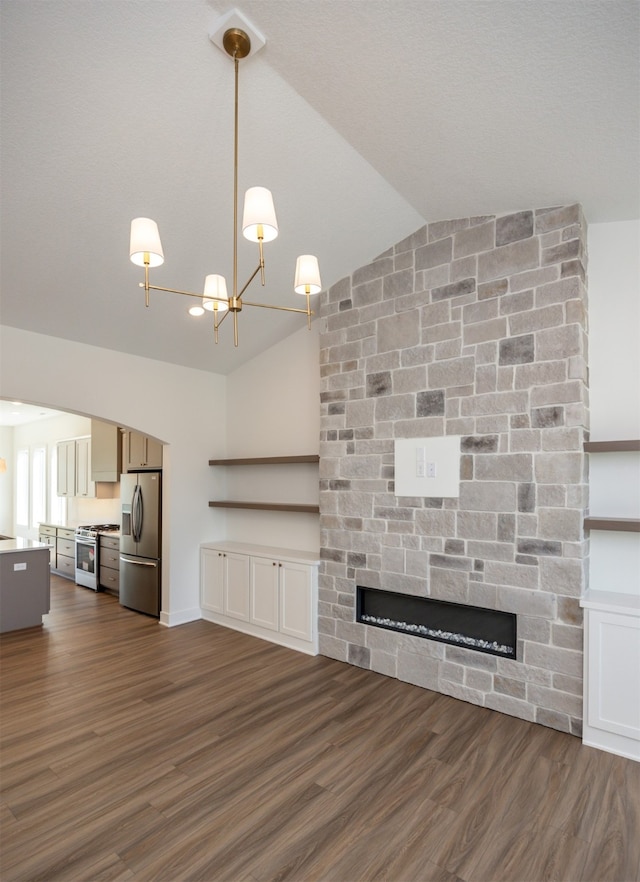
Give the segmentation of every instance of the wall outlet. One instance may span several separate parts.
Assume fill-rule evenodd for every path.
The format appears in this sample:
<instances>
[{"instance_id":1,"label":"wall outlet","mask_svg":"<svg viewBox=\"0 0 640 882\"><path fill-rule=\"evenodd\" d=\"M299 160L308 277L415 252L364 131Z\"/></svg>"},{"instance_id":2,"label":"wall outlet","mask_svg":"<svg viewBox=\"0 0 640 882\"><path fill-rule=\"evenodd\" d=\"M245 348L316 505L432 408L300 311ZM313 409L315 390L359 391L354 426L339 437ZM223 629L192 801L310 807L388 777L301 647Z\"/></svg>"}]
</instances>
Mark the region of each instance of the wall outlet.
<instances>
[{"instance_id":1,"label":"wall outlet","mask_svg":"<svg viewBox=\"0 0 640 882\"><path fill-rule=\"evenodd\" d=\"M22 562L20 563L15 563L13 567L14 571L19 571L26 570L27 568L27 564L26 562Z\"/></svg>"},{"instance_id":2,"label":"wall outlet","mask_svg":"<svg viewBox=\"0 0 640 882\"><path fill-rule=\"evenodd\" d=\"M460 453L461 435L436 437L396 439L394 446L394 471L395 493L396 497L440 497L455 498L460 496Z\"/></svg>"}]
</instances>

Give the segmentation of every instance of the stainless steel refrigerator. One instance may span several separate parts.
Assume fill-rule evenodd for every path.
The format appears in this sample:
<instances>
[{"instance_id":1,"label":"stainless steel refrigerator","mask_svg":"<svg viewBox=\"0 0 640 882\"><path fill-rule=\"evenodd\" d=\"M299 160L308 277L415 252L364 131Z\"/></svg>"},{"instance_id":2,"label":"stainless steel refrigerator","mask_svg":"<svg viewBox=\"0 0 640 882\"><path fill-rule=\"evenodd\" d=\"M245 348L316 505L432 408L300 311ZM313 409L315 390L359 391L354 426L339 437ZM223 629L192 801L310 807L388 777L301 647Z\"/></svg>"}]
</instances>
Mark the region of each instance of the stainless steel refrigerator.
<instances>
[{"instance_id":1,"label":"stainless steel refrigerator","mask_svg":"<svg viewBox=\"0 0 640 882\"><path fill-rule=\"evenodd\" d=\"M121 478L121 504L122 508L120 550L120 578L119 597L121 605L159 618L160 611L161 569L161 472L140 472L123 474Z\"/></svg>"}]
</instances>

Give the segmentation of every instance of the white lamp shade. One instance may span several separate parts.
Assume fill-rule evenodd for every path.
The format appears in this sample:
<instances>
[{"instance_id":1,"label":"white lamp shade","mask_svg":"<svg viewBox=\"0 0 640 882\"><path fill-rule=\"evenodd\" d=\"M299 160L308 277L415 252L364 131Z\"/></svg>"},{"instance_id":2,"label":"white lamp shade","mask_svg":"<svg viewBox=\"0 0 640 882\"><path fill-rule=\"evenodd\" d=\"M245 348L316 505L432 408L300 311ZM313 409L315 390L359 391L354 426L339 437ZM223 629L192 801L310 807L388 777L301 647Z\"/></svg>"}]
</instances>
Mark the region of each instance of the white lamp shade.
<instances>
[{"instance_id":1,"label":"white lamp shade","mask_svg":"<svg viewBox=\"0 0 640 882\"><path fill-rule=\"evenodd\" d=\"M228 308L228 297L227 293L226 282L223 276L216 274L210 274L205 277L204 293L205 297L217 299L204 299L203 304L204 308L210 311L226 311Z\"/></svg>"},{"instance_id":2,"label":"white lamp shade","mask_svg":"<svg viewBox=\"0 0 640 882\"><path fill-rule=\"evenodd\" d=\"M278 234L278 228L271 191L262 187L253 187L246 191L245 196L242 228L245 238L251 241L258 242L261 238L264 243L274 240Z\"/></svg>"},{"instance_id":3,"label":"white lamp shade","mask_svg":"<svg viewBox=\"0 0 640 882\"><path fill-rule=\"evenodd\" d=\"M318 294L322 289L317 256L309 255L302 255L297 258L294 285L295 292L301 294Z\"/></svg>"},{"instance_id":4,"label":"white lamp shade","mask_svg":"<svg viewBox=\"0 0 640 882\"><path fill-rule=\"evenodd\" d=\"M160 266L164 261L164 256L160 239L157 223L149 218L140 217L132 220L131 224L130 247L130 258L133 263L140 266L145 266L145 255L147 255L148 265L152 267Z\"/></svg>"}]
</instances>

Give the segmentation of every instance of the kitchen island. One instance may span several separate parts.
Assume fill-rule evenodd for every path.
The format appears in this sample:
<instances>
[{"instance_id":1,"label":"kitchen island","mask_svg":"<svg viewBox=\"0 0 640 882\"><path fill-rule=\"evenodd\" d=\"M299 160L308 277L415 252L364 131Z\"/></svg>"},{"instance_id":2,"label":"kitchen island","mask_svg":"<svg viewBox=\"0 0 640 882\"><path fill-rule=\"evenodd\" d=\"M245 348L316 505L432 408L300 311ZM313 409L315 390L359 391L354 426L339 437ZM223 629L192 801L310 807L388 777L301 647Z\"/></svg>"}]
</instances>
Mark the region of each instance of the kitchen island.
<instances>
[{"instance_id":1,"label":"kitchen island","mask_svg":"<svg viewBox=\"0 0 640 882\"><path fill-rule=\"evenodd\" d=\"M4 537L0 542L0 632L5 632L42 625L42 617L50 611L50 584L49 547L43 543L21 538L10 539Z\"/></svg>"}]
</instances>

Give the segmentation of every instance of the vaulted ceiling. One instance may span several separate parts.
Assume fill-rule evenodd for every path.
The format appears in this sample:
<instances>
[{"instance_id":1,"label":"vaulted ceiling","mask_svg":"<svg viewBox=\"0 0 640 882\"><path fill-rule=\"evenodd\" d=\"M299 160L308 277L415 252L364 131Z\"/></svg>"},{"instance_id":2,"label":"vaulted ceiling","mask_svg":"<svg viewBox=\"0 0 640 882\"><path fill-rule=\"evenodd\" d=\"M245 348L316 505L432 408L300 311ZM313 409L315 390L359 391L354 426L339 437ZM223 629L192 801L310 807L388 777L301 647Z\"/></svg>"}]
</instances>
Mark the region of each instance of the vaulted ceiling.
<instances>
[{"instance_id":1,"label":"vaulted ceiling","mask_svg":"<svg viewBox=\"0 0 640 882\"><path fill-rule=\"evenodd\" d=\"M272 189L281 233L266 249L266 287L253 282L246 299L299 307L301 298L293 293L294 260L299 253L316 253L326 288L429 221L581 201L589 223L629 219L640 214L640 46L639 3L630 0L239 0L237 7L266 38L266 47L240 64L240 191L257 184ZM1 3L2 299L0 319L4 324L226 374L305 323L296 315L246 307L239 318L240 347L234 348L229 320L224 322L216 348L210 318L191 319L187 299L156 292L145 309L141 271L128 261L129 220L140 215L158 220L166 263L152 273L152 284L201 291L206 273L233 274L233 62L207 38L213 24L232 4L205 0L17 0ZM257 265L256 246L239 240L240 283Z\"/></svg>"}]
</instances>

